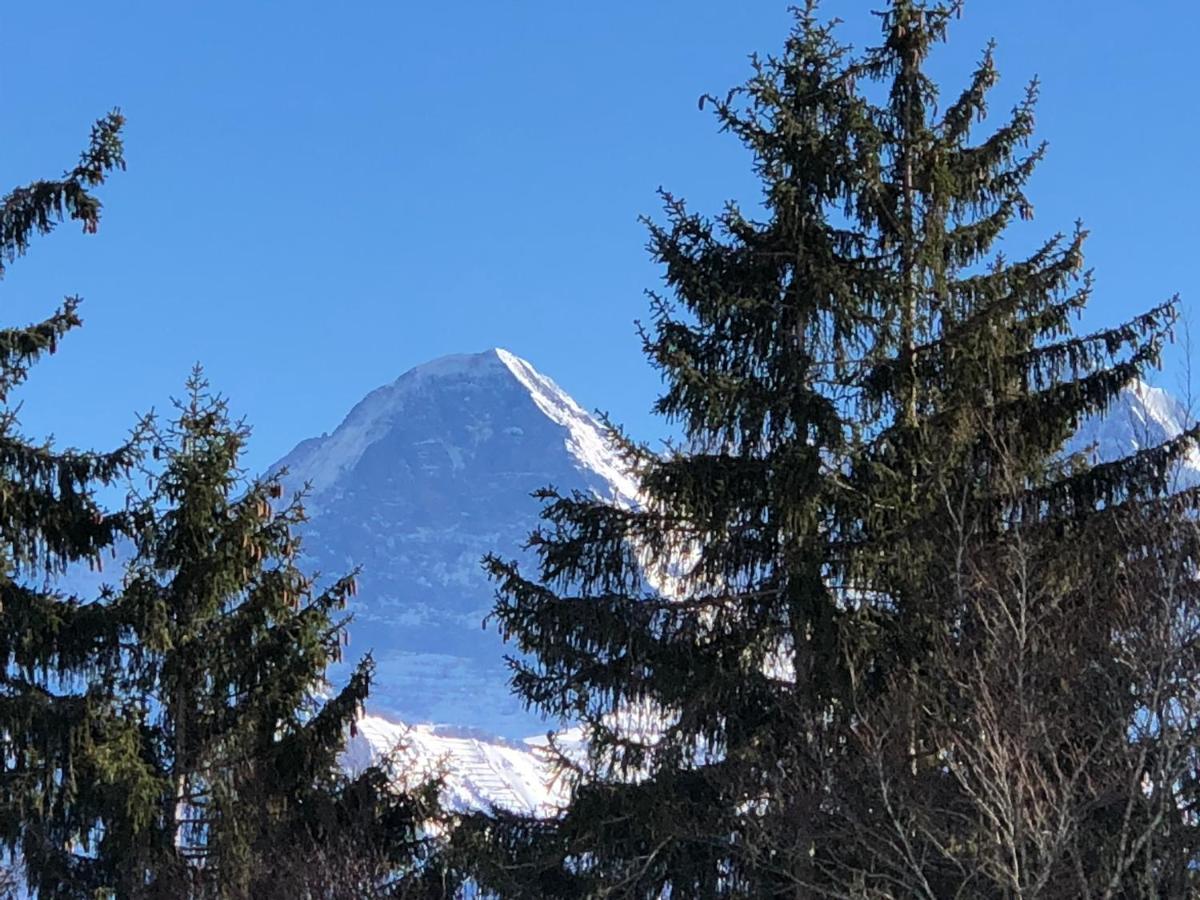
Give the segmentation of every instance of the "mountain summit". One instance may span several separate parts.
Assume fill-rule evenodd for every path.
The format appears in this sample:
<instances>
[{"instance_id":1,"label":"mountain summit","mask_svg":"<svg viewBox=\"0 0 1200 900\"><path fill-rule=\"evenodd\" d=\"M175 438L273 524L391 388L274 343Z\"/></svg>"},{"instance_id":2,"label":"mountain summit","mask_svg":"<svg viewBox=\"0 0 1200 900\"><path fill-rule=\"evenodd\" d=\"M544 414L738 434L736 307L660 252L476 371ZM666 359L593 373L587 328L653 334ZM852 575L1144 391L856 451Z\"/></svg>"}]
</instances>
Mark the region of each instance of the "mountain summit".
<instances>
[{"instance_id":1,"label":"mountain summit","mask_svg":"<svg viewBox=\"0 0 1200 900\"><path fill-rule=\"evenodd\" d=\"M545 730L546 725L510 695L500 636L481 627L494 593L479 564L486 552L519 557L540 509L530 492L549 484L565 490L578 489L623 502L634 503L636 489L599 424L551 380L508 351L495 349L478 354L449 356L421 365L367 395L331 434L302 442L273 468L287 468L286 485L295 490L308 483L310 520L304 532L308 564L331 576L361 565L360 589L350 628L353 656L372 650L378 666L372 706L382 713L410 721L444 723L515 737Z\"/></svg>"},{"instance_id":2,"label":"mountain summit","mask_svg":"<svg viewBox=\"0 0 1200 900\"><path fill-rule=\"evenodd\" d=\"M379 714L408 721L475 729L513 739L546 730L547 725L510 694L502 640L482 625L494 593L479 564L486 552L520 558L528 535L538 522L539 504L529 494L546 484L635 504L637 490L601 426L553 381L524 360L501 348L481 353L443 357L417 367L367 395L331 434L303 441L274 468L287 467L286 485L295 490L308 483L310 521L305 529L307 564L330 576L361 565L360 592L353 610L351 657L372 650L379 668L371 705ZM1105 460L1162 442L1183 430L1187 413L1169 394L1139 382L1123 393L1107 415L1085 421L1070 446ZM1188 459L1181 476L1186 483L1200 483L1200 459Z\"/></svg>"}]
</instances>

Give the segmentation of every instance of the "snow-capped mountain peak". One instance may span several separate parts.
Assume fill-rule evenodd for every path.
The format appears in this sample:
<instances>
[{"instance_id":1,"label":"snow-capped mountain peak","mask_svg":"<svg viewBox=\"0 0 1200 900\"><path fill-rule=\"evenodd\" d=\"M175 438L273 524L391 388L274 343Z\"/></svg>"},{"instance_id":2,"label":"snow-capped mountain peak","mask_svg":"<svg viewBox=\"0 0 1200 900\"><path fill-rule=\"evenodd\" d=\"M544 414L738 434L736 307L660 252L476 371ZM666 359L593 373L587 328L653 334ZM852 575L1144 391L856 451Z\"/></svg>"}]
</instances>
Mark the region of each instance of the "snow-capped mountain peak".
<instances>
[{"instance_id":1,"label":"snow-capped mountain peak","mask_svg":"<svg viewBox=\"0 0 1200 900\"><path fill-rule=\"evenodd\" d=\"M598 429L596 421L548 377L538 372L526 361L500 348L491 351L529 391L531 397L546 416L568 431L567 449L580 463L609 481L615 492L614 499L628 503L635 503L638 491L636 482L624 466L605 435Z\"/></svg>"},{"instance_id":2,"label":"snow-capped mountain peak","mask_svg":"<svg viewBox=\"0 0 1200 900\"><path fill-rule=\"evenodd\" d=\"M1084 451L1092 462L1107 462L1162 444L1178 436L1194 424L1194 417L1185 404L1165 390L1136 379L1116 399L1103 415L1091 417L1084 421L1067 446L1070 451ZM1192 447L1180 461L1175 481L1179 487L1200 483L1200 448Z\"/></svg>"},{"instance_id":3,"label":"snow-capped mountain peak","mask_svg":"<svg viewBox=\"0 0 1200 900\"><path fill-rule=\"evenodd\" d=\"M361 565L360 589L350 630L355 651L372 650L378 667L372 707L399 718L481 728L513 739L545 730L546 723L524 709L508 690L503 646L497 634L481 628L494 594L480 563L488 552L519 558L541 508L531 493L548 485L587 492L623 503L635 503L635 489L604 429L552 380L507 350L493 349L481 353L443 357L411 369L358 402L334 432L302 442L273 468L287 467L286 486L295 490L308 483L310 520L304 531L307 564L331 577Z\"/></svg>"}]
</instances>

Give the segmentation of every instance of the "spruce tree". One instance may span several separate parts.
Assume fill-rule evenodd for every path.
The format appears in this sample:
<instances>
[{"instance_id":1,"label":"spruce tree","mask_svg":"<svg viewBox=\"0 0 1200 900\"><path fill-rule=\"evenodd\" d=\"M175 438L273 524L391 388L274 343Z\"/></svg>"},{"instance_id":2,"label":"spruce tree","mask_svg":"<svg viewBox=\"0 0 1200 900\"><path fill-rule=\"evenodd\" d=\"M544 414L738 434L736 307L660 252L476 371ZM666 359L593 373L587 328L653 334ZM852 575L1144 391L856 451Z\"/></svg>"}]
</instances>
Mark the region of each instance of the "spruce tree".
<instances>
[{"instance_id":1,"label":"spruce tree","mask_svg":"<svg viewBox=\"0 0 1200 900\"><path fill-rule=\"evenodd\" d=\"M63 337L81 324L78 297L69 297L54 314L42 322L0 330L0 579L0 842L7 856L23 865L29 885L48 897L69 895L72 885L86 883L92 836L85 827L97 809L120 799L111 792L115 771L137 762L118 754L95 754L97 742L117 748L134 736L115 705L111 687L103 677L120 656L118 621L102 598L66 596L49 585L72 565L99 565L124 527L124 514L106 512L95 499L96 488L114 484L137 461L137 439L107 454L61 449L22 436L12 395L44 353L54 353ZM123 169L122 117L116 110L95 123L87 150L61 178L40 180L10 191L0 202L0 273L28 250L35 237L47 235L65 220L79 223L86 234L97 232L102 206L94 192L114 169Z\"/></svg>"},{"instance_id":2,"label":"spruce tree","mask_svg":"<svg viewBox=\"0 0 1200 900\"><path fill-rule=\"evenodd\" d=\"M562 760L576 781L571 808L551 824L501 817L463 834L499 854L480 878L503 893L537 896L801 896L844 888L831 874L847 863L840 822L876 815L885 799L862 779L865 763L855 730L863 709L884 700L911 705L899 754L912 780L942 775L932 723L902 686L923 681L932 649L954 639L963 612L945 539L964 520L984 535L1002 536L1014 525L1066 538L1092 521L1164 492L1170 466L1196 434L1101 466L1064 458L1061 446L1085 416L1104 411L1121 389L1155 363L1177 312L1173 299L1104 332L1078 336L1072 323L1091 293L1081 225L1014 261L995 251L997 241L1033 209L1023 190L1045 150L1032 142L1036 83L998 129L976 138L997 73L989 47L963 90L943 105L924 67L960 6L893 0L881 15L882 43L858 56L843 47L811 3L799 12L782 55L753 59L753 77L726 97L708 97L721 126L747 147L762 188L761 211L732 204L710 219L665 193L665 222L648 222L651 254L664 268L665 293L652 295L653 322L643 333L646 351L667 385L655 409L682 430L682 443L660 455L621 439L644 490L640 509L619 508L589 496L543 491L545 525L530 537L539 565L531 576L504 559L487 561L500 589L494 617L528 660L514 660L514 687L532 706L585 726L586 760ZM1077 647L1085 663L1108 666L1102 627ZM775 823L770 853L750 849L765 823ZM952 871L932 895L955 896Z\"/></svg>"},{"instance_id":3,"label":"spruce tree","mask_svg":"<svg viewBox=\"0 0 1200 900\"><path fill-rule=\"evenodd\" d=\"M130 645L118 683L126 714L137 719L139 773L126 787L131 797L126 808L105 811L99 854L112 872L111 889L117 897L195 897L246 898L309 892L312 859L338 866L340 853L348 874L363 860L373 865L376 896L440 895L441 887L423 888L430 839L425 829L435 822L436 783L405 794L395 789L386 769L374 766L354 777L342 773L337 759L367 696L373 665L369 655L360 661L342 688L323 699L326 667L341 660L348 635L340 611L356 585L353 573L321 589L295 563L300 546L295 530L305 520L301 495L284 500L278 475L248 482L239 467L248 429L229 420L225 401L211 395L197 369L173 426L154 434L154 455L164 461L139 508L137 547L117 603L129 630Z\"/></svg>"}]
</instances>

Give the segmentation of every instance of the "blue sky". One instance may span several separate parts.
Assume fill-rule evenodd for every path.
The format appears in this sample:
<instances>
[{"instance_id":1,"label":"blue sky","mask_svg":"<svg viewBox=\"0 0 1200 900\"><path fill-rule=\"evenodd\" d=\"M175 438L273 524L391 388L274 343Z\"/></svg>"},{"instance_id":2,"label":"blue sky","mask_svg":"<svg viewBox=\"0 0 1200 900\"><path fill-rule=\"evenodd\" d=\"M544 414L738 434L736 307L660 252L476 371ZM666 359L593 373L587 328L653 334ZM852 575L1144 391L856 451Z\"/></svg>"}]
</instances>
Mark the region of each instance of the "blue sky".
<instances>
[{"instance_id":1,"label":"blue sky","mask_svg":"<svg viewBox=\"0 0 1200 900\"><path fill-rule=\"evenodd\" d=\"M90 121L114 105L126 113L129 170L104 190L106 217L94 238L67 229L37 243L0 284L6 325L42 316L66 293L83 294L85 326L36 371L22 394L26 430L67 444L107 446L122 438L137 412L165 405L197 359L256 429L249 465L261 469L304 438L333 428L359 397L425 359L500 345L526 357L590 408L601 407L643 439L666 432L648 413L659 382L641 355L632 322L647 312L643 290L657 284L637 215L656 215L659 184L708 212L728 198L754 200L746 154L695 103L702 92L721 92L745 79L749 52L777 50L790 21L783 1L611 0L607 2L252 2L157 3L117 0L105 4L7 3L0 15L0 90L8 129L0 157L3 188L64 169L82 148ZM1115 322L1177 291L1195 308L1197 88L1195 36L1200 32L1200 6L1175 0L973 0L934 67L950 92L995 36L1003 80L992 109L1006 112L1028 76L1041 76L1040 132L1051 153L1032 186L1038 235L1066 228L1079 216L1093 232L1088 255L1100 281L1084 328ZM844 37L860 46L876 37L871 0L827 0L825 12L845 19ZM1158 383L1174 389L1183 367L1177 350Z\"/></svg>"}]
</instances>

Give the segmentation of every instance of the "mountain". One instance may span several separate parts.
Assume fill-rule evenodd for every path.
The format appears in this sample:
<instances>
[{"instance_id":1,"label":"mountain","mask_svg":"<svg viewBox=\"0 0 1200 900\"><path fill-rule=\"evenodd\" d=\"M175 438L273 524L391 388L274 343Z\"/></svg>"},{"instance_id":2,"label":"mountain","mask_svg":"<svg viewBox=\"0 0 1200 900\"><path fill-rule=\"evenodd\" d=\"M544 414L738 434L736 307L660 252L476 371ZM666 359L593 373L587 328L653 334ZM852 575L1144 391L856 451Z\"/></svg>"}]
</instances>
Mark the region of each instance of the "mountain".
<instances>
[{"instance_id":1,"label":"mountain","mask_svg":"<svg viewBox=\"0 0 1200 900\"><path fill-rule=\"evenodd\" d=\"M509 352L496 348L483 353L445 357L413 369L363 398L332 433L304 441L272 468L286 469L285 486L294 490L308 484L305 565L332 577L361 565L358 598L351 608L351 658L370 649L377 663L377 681L370 703L375 712L404 720L475 728L511 739L547 730L547 723L524 709L508 689L503 645L498 634L481 626L492 604L493 589L481 570L481 558L489 552L521 558L524 541L537 522L539 505L530 492L550 484L562 490L583 490L624 503L634 503L636 491L598 423L551 380Z\"/></svg>"},{"instance_id":2,"label":"mountain","mask_svg":"<svg viewBox=\"0 0 1200 900\"><path fill-rule=\"evenodd\" d=\"M590 491L626 503L636 503L636 485L626 476L598 424L548 378L505 350L443 358L416 368L367 396L331 435L303 442L278 465L289 467L288 484L311 483L308 550L319 569L335 574L358 562L364 567L352 631L357 646L372 649L381 666L370 713L362 719L345 758L352 769L395 751L408 770L444 775L447 802L456 809L495 805L530 814L549 811L565 799L543 753L544 738L515 738L547 729L547 724L521 709L508 692L501 641L479 627L493 594L477 563L484 553L516 554L536 521L537 506L528 492L547 484ZM1184 406L1164 391L1139 382L1123 393L1106 414L1086 420L1067 447L1105 461L1178 436L1190 419ZM1180 471L1181 483L1200 483L1200 454L1193 452Z\"/></svg>"},{"instance_id":3,"label":"mountain","mask_svg":"<svg viewBox=\"0 0 1200 900\"><path fill-rule=\"evenodd\" d=\"M365 715L358 720L356 734L350 738L341 763L353 774L387 757L394 760L397 769L412 785L431 775L443 777L442 801L448 808L459 811L497 806L522 814L545 815L562 806L567 798L563 785L553 775L543 738L512 741L470 730L424 724L411 725L372 715Z\"/></svg>"}]
</instances>

